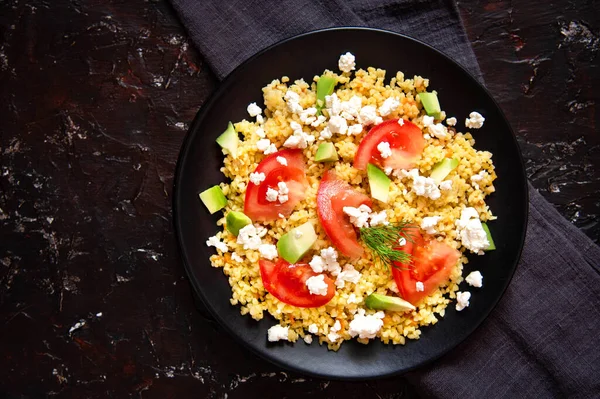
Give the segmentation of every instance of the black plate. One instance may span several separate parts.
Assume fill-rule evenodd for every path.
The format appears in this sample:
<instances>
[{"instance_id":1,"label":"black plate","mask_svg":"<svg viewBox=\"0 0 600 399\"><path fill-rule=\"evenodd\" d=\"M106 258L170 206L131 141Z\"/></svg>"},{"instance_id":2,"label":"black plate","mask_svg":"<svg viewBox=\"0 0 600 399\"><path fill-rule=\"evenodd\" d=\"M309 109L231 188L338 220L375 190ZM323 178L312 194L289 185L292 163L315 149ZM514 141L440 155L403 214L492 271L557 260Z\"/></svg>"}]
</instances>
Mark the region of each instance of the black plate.
<instances>
[{"instance_id":1,"label":"black plate","mask_svg":"<svg viewBox=\"0 0 600 399\"><path fill-rule=\"evenodd\" d=\"M402 373L436 359L463 341L488 315L502 296L515 270L522 248L526 229L528 202L526 179L521 155L513 132L503 113L486 90L464 69L446 56L429 46L408 37L386 31L357 28L340 28L317 31L290 39L273 46L252 57L229 75L196 117L185 139L177 165L174 190L174 223L185 267L194 288L214 317L224 329L257 354L280 366L310 375L339 379L366 379ZM445 317L437 325L423 328L420 341L408 340L405 346L384 345L377 339L367 345L347 340L336 354L315 343L309 346L300 341L295 344L268 344L267 329L276 323L268 314L261 322L255 322L249 315L240 316L239 307L230 305L231 288L221 269L210 267L209 257L214 251L203 243L218 231L216 223L220 213L211 217L198 198L199 192L224 180L219 170L224 159L214 139L225 129L228 121L237 121L247 118L246 106L253 101L262 104L262 87L280 76L289 76L291 80L303 78L308 82L325 69L337 70L338 57L349 50L356 56L357 68L372 66L388 70L388 79L400 70L408 77L418 74L430 79L430 87L438 92L442 106L449 116L457 116L459 129L464 128L464 120L472 110L478 111L486 117L484 128L474 131L477 149L492 151L498 177L495 182L496 192L488 198L488 205L499 218L490 227L498 249L483 256L471 256L465 272L480 270L484 276L484 289L472 289L471 306L461 313L456 312L453 304L447 308Z\"/></svg>"}]
</instances>

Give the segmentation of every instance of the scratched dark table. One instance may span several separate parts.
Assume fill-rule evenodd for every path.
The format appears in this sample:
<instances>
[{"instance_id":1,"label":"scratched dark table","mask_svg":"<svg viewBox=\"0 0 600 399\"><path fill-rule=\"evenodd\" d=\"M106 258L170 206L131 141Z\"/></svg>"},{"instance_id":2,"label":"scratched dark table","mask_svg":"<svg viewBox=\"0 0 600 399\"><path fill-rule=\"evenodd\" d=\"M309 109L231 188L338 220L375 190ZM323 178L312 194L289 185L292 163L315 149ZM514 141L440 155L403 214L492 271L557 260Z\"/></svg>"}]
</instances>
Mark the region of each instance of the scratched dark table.
<instances>
[{"instance_id":1,"label":"scratched dark table","mask_svg":"<svg viewBox=\"0 0 600 399\"><path fill-rule=\"evenodd\" d=\"M193 296L178 255L171 222L171 194L174 168L181 142L194 115L219 83L189 40L167 1L31 0L0 0L0 397L24 397L210 397L277 397L300 398L308 394L348 398L394 398L415 396L415 389L399 378L362 383L329 382L285 372L252 355L196 310ZM465 0L458 4L488 86L506 113L519 138L530 180L561 213L597 242L600 238L600 140L598 129L600 7L592 1L521 2Z\"/></svg>"}]
</instances>

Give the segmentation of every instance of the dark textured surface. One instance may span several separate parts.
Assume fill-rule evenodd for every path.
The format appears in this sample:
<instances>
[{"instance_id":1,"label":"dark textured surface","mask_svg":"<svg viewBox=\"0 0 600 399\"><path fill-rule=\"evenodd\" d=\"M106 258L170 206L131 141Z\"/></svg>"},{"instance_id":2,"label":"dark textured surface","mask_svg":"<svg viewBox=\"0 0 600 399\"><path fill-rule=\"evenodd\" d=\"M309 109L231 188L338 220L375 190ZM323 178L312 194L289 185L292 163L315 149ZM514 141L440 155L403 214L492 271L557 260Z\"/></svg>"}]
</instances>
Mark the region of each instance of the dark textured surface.
<instances>
[{"instance_id":1,"label":"dark textured surface","mask_svg":"<svg viewBox=\"0 0 600 399\"><path fill-rule=\"evenodd\" d=\"M322 392L329 397L411 397L414 391L399 379L362 383L327 382L282 372L244 350L195 310L191 292L178 258L170 220L172 175L179 147L188 125L216 84L165 1L0 1L0 355L0 392L33 396L61 394L70 397L202 397L301 397ZM597 103L600 74L598 70L600 11L593 1L559 1L550 5L545 3L462 1L459 6L487 83L517 131L533 184L566 216L599 242L600 144Z\"/></svg>"}]
</instances>

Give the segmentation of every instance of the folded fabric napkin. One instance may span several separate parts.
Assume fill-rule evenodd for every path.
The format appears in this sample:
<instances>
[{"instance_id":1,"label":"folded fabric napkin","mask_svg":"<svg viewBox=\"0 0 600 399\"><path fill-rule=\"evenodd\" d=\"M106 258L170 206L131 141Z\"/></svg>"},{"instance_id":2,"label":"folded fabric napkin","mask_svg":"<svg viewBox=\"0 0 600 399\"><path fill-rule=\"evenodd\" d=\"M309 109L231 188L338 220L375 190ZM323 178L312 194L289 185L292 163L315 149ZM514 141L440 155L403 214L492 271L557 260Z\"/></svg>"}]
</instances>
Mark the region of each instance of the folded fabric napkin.
<instances>
[{"instance_id":1,"label":"folded fabric napkin","mask_svg":"<svg viewBox=\"0 0 600 399\"><path fill-rule=\"evenodd\" d=\"M525 246L516 274L500 303L487 320L462 344L438 361L406 376L423 394L441 397L600 397L600 248L560 215L534 188L530 186L529 221ZM242 62L260 50L283 39L316 29L337 26L368 26L403 33L429 43L463 65L481 80L481 74L475 57L462 26L456 6L453 1L407 0L338 0L318 2L310 0L281 1L249 0L172 0L192 39L219 78L223 78Z\"/></svg>"}]
</instances>

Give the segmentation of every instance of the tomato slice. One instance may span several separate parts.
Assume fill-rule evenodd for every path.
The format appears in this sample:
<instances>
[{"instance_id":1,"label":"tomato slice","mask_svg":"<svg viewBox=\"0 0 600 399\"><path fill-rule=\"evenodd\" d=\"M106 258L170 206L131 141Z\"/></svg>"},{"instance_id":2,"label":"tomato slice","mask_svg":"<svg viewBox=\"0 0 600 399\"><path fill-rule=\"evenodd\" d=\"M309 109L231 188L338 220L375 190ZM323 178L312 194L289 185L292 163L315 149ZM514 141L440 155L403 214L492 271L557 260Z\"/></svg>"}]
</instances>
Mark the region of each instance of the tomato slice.
<instances>
[{"instance_id":1,"label":"tomato slice","mask_svg":"<svg viewBox=\"0 0 600 399\"><path fill-rule=\"evenodd\" d=\"M392 268L393 276L403 298L414 305L421 301L425 297L431 295L438 287L447 282L453 269L456 265L461 255L459 251L447 245L432 238L425 238L416 230L410 233L412 240L407 240L407 244L400 248L406 252L412 254L410 264L404 264L396 262ZM417 291L416 284L419 281L423 283L424 291Z\"/></svg>"},{"instance_id":2,"label":"tomato slice","mask_svg":"<svg viewBox=\"0 0 600 399\"><path fill-rule=\"evenodd\" d=\"M337 249L345 255L352 258L358 258L363 254L364 250L358 239L354 226L350 223L349 218L343 211L344 206L358 207L363 204L372 207L372 202L370 197L351 188L349 184L344 181L337 179L334 170L329 170L324 175L320 183L317 196L317 208L319 219L329 238Z\"/></svg>"},{"instance_id":3,"label":"tomato slice","mask_svg":"<svg viewBox=\"0 0 600 399\"><path fill-rule=\"evenodd\" d=\"M324 280L328 287L327 295L319 295L311 294L305 283L309 278L317 275L308 264L302 263L297 263L293 265L280 258L276 263L262 259L259 262L261 276L265 289L276 298L285 303L294 306L306 308L319 307L325 305L332 299L335 294L335 285L333 280L325 275Z\"/></svg>"},{"instance_id":4,"label":"tomato slice","mask_svg":"<svg viewBox=\"0 0 600 399\"><path fill-rule=\"evenodd\" d=\"M278 219L280 215L289 216L297 204L305 198L307 188L309 184L306 178L304 157L301 150L293 149L287 149L269 155L262 160L256 168L255 172L265 174L265 180L258 185L249 181L246 193L244 207L244 213L254 221L261 222ZM271 202L266 199L266 193L269 187L277 190L278 182L285 182L289 190L287 202L281 203L278 201ZM287 159L287 166L283 165L277 161L278 156Z\"/></svg>"},{"instance_id":5,"label":"tomato slice","mask_svg":"<svg viewBox=\"0 0 600 399\"><path fill-rule=\"evenodd\" d=\"M360 170L365 170L369 162L375 164L383 168L387 167L391 167L395 169L407 169L413 167L423 151L426 143L421 129L411 122L405 119L402 126L398 123L398 119L391 119L383 122L371 128L367 135L362 139L354 159L354 167ZM380 152L376 147L382 142L388 142L392 153L388 158L382 158Z\"/></svg>"}]
</instances>

